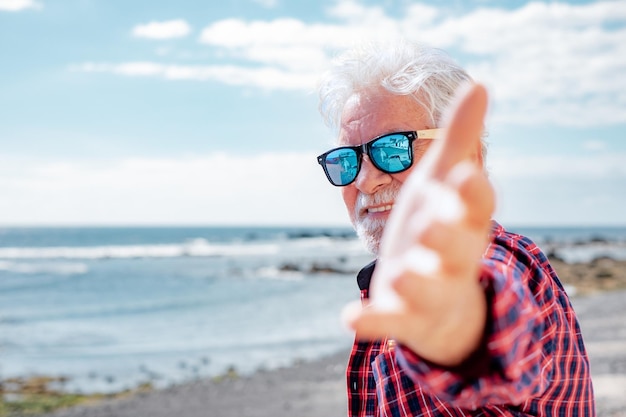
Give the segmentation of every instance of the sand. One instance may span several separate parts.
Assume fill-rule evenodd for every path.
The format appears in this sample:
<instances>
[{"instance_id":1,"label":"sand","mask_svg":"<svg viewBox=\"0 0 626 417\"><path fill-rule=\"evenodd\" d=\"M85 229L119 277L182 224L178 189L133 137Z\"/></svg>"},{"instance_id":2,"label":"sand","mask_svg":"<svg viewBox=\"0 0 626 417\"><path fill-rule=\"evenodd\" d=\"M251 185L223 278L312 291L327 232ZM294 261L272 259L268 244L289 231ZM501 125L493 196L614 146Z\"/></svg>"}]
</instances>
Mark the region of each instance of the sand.
<instances>
[{"instance_id":1,"label":"sand","mask_svg":"<svg viewBox=\"0 0 626 417\"><path fill-rule=\"evenodd\" d=\"M202 380L167 389L139 394L129 398L107 401L87 406L81 406L51 414L57 417L209 417L288 417L345 416L347 407L345 394L344 371L348 355L347 351L314 362L298 363L290 367L269 371L258 372L249 377L225 378L219 381L211 380Z\"/></svg>"}]
</instances>

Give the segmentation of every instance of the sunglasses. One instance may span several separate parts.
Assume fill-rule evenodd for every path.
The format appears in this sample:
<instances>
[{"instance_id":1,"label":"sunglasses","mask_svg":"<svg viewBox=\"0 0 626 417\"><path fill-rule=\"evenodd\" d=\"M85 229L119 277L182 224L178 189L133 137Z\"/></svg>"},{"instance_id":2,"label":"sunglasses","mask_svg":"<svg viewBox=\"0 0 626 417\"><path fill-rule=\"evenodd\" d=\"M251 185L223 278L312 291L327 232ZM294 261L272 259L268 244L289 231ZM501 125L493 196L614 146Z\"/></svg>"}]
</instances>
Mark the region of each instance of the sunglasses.
<instances>
[{"instance_id":1,"label":"sunglasses","mask_svg":"<svg viewBox=\"0 0 626 417\"><path fill-rule=\"evenodd\" d=\"M410 168L413 162L413 142L418 139L435 139L443 129L429 129L417 131L400 132L383 135L361 145L339 147L322 154L317 157L318 162L322 167L330 183L335 186L345 186L354 182L359 173L363 154L367 154L374 166L382 172L390 174L402 172Z\"/></svg>"}]
</instances>

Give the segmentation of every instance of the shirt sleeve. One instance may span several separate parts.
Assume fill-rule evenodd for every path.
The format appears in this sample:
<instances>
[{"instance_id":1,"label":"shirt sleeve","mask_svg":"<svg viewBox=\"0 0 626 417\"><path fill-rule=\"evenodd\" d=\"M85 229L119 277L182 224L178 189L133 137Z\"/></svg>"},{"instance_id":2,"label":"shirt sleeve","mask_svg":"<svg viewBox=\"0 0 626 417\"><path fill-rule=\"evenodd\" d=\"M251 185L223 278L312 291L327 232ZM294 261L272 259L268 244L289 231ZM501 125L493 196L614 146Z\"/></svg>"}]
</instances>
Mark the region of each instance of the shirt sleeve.
<instances>
[{"instance_id":1,"label":"shirt sleeve","mask_svg":"<svg viewBox=\"0 0 626 417\"><path fill-rule=\"evenodd\" d=\"M464 363L455 367L443 367L424 360L405 346L399 345L396 354L396 360L407 375L429 393L462 408L474 409L486 404L520 404L529 397L537 396L544 392L551 379L553 367L552 351L554 347L555 325L551 317L555 308L551 271L546 259L535 245L521 236L508 234L500 228L496 233L483 258L480 279L485 289L488 302L488 315L482 344Z\"/></svg>"}]
</instances>

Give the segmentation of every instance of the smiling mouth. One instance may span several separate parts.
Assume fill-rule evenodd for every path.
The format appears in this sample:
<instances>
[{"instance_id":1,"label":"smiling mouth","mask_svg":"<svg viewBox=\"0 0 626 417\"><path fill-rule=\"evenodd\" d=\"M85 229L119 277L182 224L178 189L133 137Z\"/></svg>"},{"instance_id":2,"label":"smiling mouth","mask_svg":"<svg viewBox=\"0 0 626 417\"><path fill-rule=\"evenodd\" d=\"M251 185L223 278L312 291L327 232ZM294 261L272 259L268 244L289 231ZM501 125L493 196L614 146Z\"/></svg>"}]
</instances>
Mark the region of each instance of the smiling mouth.
<instances>
[{"instance_id":1,"label":"smiling mouth","mask_svg":"<svg viewBox=\"0 0 626 417\"><path fill-rule=\"evenodd\" d=\"M388 204L386 205L385 205L374 207L367 208L367 212L368 214L377 213L381 213L389 211L393 208L393 204Z\"/></svg>"}]
</instances>

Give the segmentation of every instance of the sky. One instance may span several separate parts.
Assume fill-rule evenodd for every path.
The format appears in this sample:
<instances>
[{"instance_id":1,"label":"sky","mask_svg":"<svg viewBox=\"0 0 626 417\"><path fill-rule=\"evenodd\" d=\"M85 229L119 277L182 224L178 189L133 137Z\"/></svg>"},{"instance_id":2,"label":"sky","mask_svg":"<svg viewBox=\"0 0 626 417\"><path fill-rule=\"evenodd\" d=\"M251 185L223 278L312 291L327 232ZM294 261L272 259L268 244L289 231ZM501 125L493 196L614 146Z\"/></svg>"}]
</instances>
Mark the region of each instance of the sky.
<instances>
[{"instance_id":1,"label":"sky","mask_svg":"<svg viewBox=\"0 0 626 417\"><path fill-rule=\"evenodd\" d=\"M499 197L495 218L505 225L558 226L626 225L626 1L535 1L291 0L173 1L149 0L0 0L0 225L350 225L338 188L330 186L314 157L333 146L333 132L325 126L317 111L316 82L333 57L346 47L370 38L403 37L445 50L490 91L487 167Z\"/></svg>"}]
</instances>

